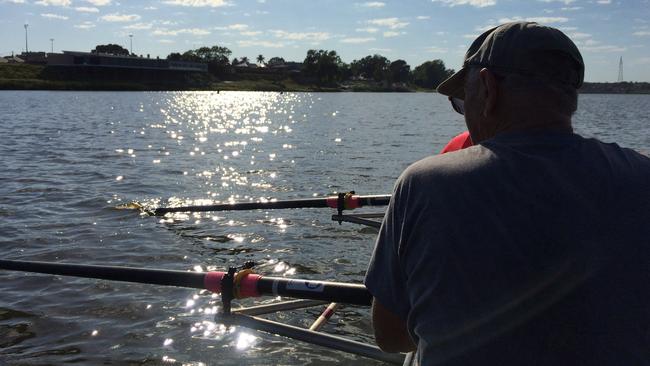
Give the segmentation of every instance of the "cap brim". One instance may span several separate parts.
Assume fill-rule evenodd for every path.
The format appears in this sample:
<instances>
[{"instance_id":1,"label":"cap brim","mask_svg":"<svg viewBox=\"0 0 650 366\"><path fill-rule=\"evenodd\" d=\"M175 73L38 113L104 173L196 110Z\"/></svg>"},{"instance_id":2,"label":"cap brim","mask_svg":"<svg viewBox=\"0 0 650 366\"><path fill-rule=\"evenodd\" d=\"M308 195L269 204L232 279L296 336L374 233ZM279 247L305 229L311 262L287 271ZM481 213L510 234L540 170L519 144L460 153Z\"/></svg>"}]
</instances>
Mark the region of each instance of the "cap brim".
<instances>
[{"instance_id":1,"label":"cap brim","mask_svg":"<svg viewBox=\"0 0 650 366\"><path fill-rule=\"evenodd\" d=\"M468 70L464 67L450 77L442 82L437 88L437 92L441 94L449 96L458 98L464 100L465 95L464 91L465 77Z\"/></svg>"}]
</instances>

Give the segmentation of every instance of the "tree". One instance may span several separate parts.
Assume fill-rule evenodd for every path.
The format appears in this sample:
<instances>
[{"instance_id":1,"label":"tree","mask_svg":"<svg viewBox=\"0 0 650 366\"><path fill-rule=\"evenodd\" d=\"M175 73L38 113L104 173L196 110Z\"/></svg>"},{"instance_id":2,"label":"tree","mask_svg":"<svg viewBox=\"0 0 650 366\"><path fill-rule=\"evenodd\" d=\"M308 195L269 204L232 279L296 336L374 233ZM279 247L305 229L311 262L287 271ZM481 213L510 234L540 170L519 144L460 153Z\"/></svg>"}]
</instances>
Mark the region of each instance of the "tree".
<instances>
[{"instance_id":1,"label":"tree","mask_svg":"<svg viewBox=\"0 0 650 366\"><path fill-rule=\"evenodd\" d=\"M388 69L390 62L386 57L376 54L372 56L367 56L359 60L354 60L351 65L352 72L356 76L360 76L366 79L374 79L375 81L379 81L387 79Z\"/></svg>"},{"instance_id":2,"label":"tree","mask_svg":"<svg viewBox=\"0 0 650 366\"><path fill-rule=\"evenodd\" d=\"M315 78L319 84L330 84L340 80L340 66L342 65L342 61L335 51L321 50L312 50L314 49L308 51L305 59L303 63L303 67L306 74Z\"/></svg>"},{"instance_id":3,"label":"tree","mask_svg":"<svg viewBox=\"0 0 650 366\"><path fill-rule=\"evenodd\" d=\"M388 67L389 73L389 79L391 83L399 82L400 83L407 83L410 75L410 67L405 61L400 59L392 62Z\"/></svg>"},{"instance_id":4,"label":"tree","mask_svg":"<svg viewBox=\"0 0 650 366\"><path fill-rule=\"evenodd\" d=\"M257 57L257 62L259 65L263 65L264 63L265 58L264 57L262 54L259 54Z\"/></svg>"},{"instance_id":5,"label":"tree","mask_svg":"<svg viewBox=\"0 0 650 366\"><path fill-rule=\"evenodd\" d=\"M454 69L446 69L443 60L434 60L425 62L415 68L412 75L414 83L419 86L426 88L436 88L443 81L454 73Z\"/></svg>"},{"instance_id":6,"label":"tree","mask_svg":"<svg viewBox=\"0 0 650 366\"><path fill-rule=\"evenodd\" d=\"M281 57L273 57L267 61L267 66L270 66L268 67L284 65L285 64L285 60Z\"/></svg>"},{"instance_id":7,"label":"tree","mask_svg":"<svg viewBox=\"0 0 650 366\"><path fill-rule=\"evenodd\" d=\"M182 56L181 54L176 52L177 53L170 53L166 58L167 60L174 61L183 61Z\"/></svg>"},{"instance_id":8,"label":"tree","mask_svg":"<svg viewBox=\"0 0 650 366\"><path fill-rule=\"evenodd\" d=\"M248 65L249 61L248 57L245 56L240 59L240 63L244 63Z\"/></svg>"},{"instance_id":9,"label":"tree","mask_svg":"<svg viewBox=\"0 0 650 366\"><path fill-rule=\"evenodd\" d=\"M90 52L93 53L99 53L115 55L123 56L127 56L131 53L128 50L119 45L115 44L109 44L105 45L98 45Z\"/></svg>"}]
</instances>

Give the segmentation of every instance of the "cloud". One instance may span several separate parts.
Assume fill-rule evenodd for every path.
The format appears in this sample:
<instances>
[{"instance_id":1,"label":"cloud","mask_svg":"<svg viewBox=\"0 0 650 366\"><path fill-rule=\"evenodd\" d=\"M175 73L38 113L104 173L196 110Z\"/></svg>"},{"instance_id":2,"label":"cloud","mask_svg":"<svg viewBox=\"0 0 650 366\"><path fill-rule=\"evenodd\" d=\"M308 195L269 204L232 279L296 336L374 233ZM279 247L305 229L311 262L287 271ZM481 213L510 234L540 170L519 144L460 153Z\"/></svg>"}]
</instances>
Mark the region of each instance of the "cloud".
<instances>
[{"instance_id":1,"label":"cloud","mask_svg":"<svg viewBox=\"0 0 650 366\"><path fill-rule=\"evenodd\" d=\"M155 36L175 36L183 34L189 34L199 36L209 35L211 32L208 30L197 28L186 28L174 30L170 30L162 28L154 30L151 34Z\"/></svg>"},{"instance_id":2,"label":"cloud","mask_svg":"<svg viewBox=\"0 0 650 366\"><path fill-rule=\"evenodd\" d=\"M544 24L563 23L567 22L569 19L565 17L530 17L524 18L516 16L511 18L502 18L497 21L500 23L504 23L520 21L524 21L540 23Z\"/></svg>"},{"instance_id":3,"label":"cloud","mask_svg":"<svg viewBox=\"0 0 650 366\"><path fill-rule=\"evenodd\" d=\"M562 7L561 10L564 11L575 11L583 9L583 8L579 6L576 6L572 7Z\"/></svg>"},{"instance_id":4,"label":"cloud","mask_svg":"<svg viewBox=\"0 0 650 366\"><path fill-rule=\"evenodd\" d=\"M99 11L99 9L95 7L75 7L74 9L79 12L94 13L100 12Z\"/></svg>"},{"instance_id":5,"label":"cloud","mask_svg":"<svg viewBox=\"0 0 650 366\"><path fill-rule=\"evenodd\" d=\"M245 36L254 36L258 35L262 33L261 31L244 31L239 33L242 35Z\"/></svg>"},{"instance_id":6,"label":"cloud","mask_svg":"<svg viewBox=\"0 0 650 366\"><path fill-rule=\"evenodd\" d=\"M450 7L458 6L463 5L468 5L480 8L490 6L496 5L496 0L430 0L433 2L439 2Z\"/></svg>"},{"instance_id":7,"label":"cloud","mask_svg":"<svg viewBox=\"0 0 650 366\"><path fill-rule=\"evenodd\" d=\"M598 0L597 3L603 5L611 4L611 0Z\"/></svg>"},{"instance_id":8,"label":"cloud","mask_svg":"<svg viewBox=\"0 0 650 366\"><path fill-rule=\"evenodd\" d=\"M305 41L322 41L331 38L330 33L326 32L289 32L282 30L272 30L270 31L276 38L282 38L286 40Z\"/></svg>"},{"instance_id":9,"label":"cloud","mask_svg":"<svg viewBox=\"0 0 650 366\"><path fill-rule=\"evenodd\" d=\"M578 32L574 32L567 35L572 39L580 39L591 38L592 36L591 34Z\"/></svg>"},{"instance_id":10,"label":"cloud","mask_svg":"<svg viewBox=\"0 0 650 366\"><path fill-rule=\"evenodd\" d=\"M391 29L400 29L405 27L409 25L411 23L405 22L401 22L398 18L392 17L394 18L388 18L372 19L367 21L368 24L387 27Z\"/></svg>"},{"instance_id":11,"label":"cloud","mask_svg":"<svg viewBox=\"0 0 650 366\"><path fill-rule=\"evenodd\" d=\"M70 19L66 16L56 14L48 13L44 13L40 15L45 18L52 19L53 19L65 20Z\"/></svg>"},{"instance_id":12,"label":"cloud","mask_svg":"<svg viewBox=\"0 0 650 366\"><path fill-rule=\"evenodd\" d=\"M357 44L370 42L375 41L375 38L373 37L357 38L354 37L350 38L345 38L340 40L341 43Z\"/></svg>"},{"instance_id":13,"label":"cloud","mask_svg":"<svg viewBox=\"0 0 650 366\"><path fill-rule=\"evenodd\" d=\"M638 36L642 37L643 36L650 36L650 31L638 31L633 33L634 36Z\"/></svg>"},{"instance_id":14,"label":"cloud","mask_svg":"<svg viewBox=\"0 0 650 366\"><path fill-rule=\"evenodd\" d=\"M569 5L577 0L538 0L538 1L546 3L550 3L557 2L564 3L565 5Z\"/></svg>"},{"instance_id":15,"label":"cloud","mask_svg":"<svg viewBox=\"0 0 650 366\"><path fill-rule=\"evenodd\" d=\"M362 32L371 33L375 33L379 31L379 29L377 28L371 27L367 27L365 28L358 28L354 30L357 32Z\"/></svg>"},{"instance_id":16,"label":"cloud","mask_svg":"<svg viewBox=\"0 0 650 366\"><path fill-rule=\"evenodd\" d=\"M385 52L387 53L392 52L392 49L386 48L369 48L368 50L372 52Z\"/></svg>"},{"instance_id":17,"label":"cloud","mask_svg":"<svg viewBox=\"0 0 650 366\"><path fill-rule=\"evenodd\" d=\"M84 21L84 22L80 24L74 25L74 28L83 29L90 29L95 27L95 24L89 21Z\"/></svg>"},{"instance_id":18,"label":"cloud","mask_svg":"<svg viewBox=\"0 0 650 366\"><path fill-rule=\"evenodd\" d=\"M447 53L448 51L448 49L435 46L430 46L432 47L426 47L425 50L429 52L436 53Z\"/></svg>"},{"instance_id":19,"label":"cloud","mask_svg":"<svg viewBox=\"0 0 650 366\"><path fill-rule=\"evenodd\" d=\"M279 42L264 41L252 40L241 40L237 42L240 47L256 47L277 48L282 48L285 46L283 43Z\"/></svg>"},{"instance_id":20,"label":"cloud","mask_svg":"<svg viewBox=\"0 0 650 366\"><path fill-rule=\"evenodd\" d=\"M105 6L110 5L112 1L110 0L84 0L87 2L95 6Z\"/></svg>"},{"instance_id":21,"label":"cloud","mask_svg":"<svg viewBox=\"0 0 650 366\"><path fill-rule=\"evenodd\" d=\"M35 2L35 4L43 6L70 6L71 4L71 0L40 0Z\"/></svg>"},{"instance_id":22,"label":"cloud","mask_svg":"<svg viewBox=\"0 0 650 366\"><path fill-rule=\"evenodd\" d=\"M382 33L385 38L395 37L400 35L401 34L400 32L392 31L386 31Z\"/></svg>"},{"instance_id":23,"label":"cloud","mask_svg":"<svg viewBox=\"0 0 650 366\"><path fill-rule=\"evenodd\" d=\"M621 52L626 51L625 47L616 46L612 45L599 45L595 46L588 46L582 47L583 51L599 53Z\"/></svg>"},{"instance_id":24,"label":"cloud","mask_svg":"<svg viewBox=\"0 0 650 366\"><path fill-rule=\"evenodd\" d=\"M152 28L152 23L134 23L136 24L131 24L127 26L123 27L124 29L135 30L147 30Z\"/></svg>"},{"instance_id":25,"label":"cloud","mask_svg":"<svg viewBox=\"0 0 650 366\"><path fill-rule=\"evenodd\" d=\"M169 5L173 5L189 7L217 7L228 6L231 4L224 0L167 0L163 2Z\"/></svg>"},{"instance_id":26,"label":"cloud","mask_svg":"<svg viewBox=\"0 0 650 366\"><path fill-rule=\"evenodd\" d=\"M136 21L140 19L141 18L139 15L135 14L125 14L113 13L101 17L102 20L109 22L127 22Z\"/></svg>"},{"instance_id":27,"label":"cloud","mask_svg":"<svg viewBox=\"0 0 650 366\"><path fill-rule=\"evenodd\" d=\"M219 27L215 27L214 29L219 30L234 30L243 31L249 28L249 26L245 24L233 24L231 25Z\"/></svg>"},{"instance_id":28,"label":"cloud","mask_svg":"<svg viewBox=\"0 0 650 366\"><path fill-rule=\"evenodd\" d=\"M20 4L24 4L25 2L25 0L5 0L3 1L7 3Z\"/></svg>"},{"instance_id":29,"label":"cloud","mask_svg":"<svg viewBox=\"0 0 650 366\"><path fill-rule=\"evenodd\" d=\"M631 64L636 65L650 65L650 57L641 57L643 58L634 59L631 63Z\"/></svg>"},{"instance_id":30,"label":"cloud","mask_svg":"<svg viewBox=\"0 0 650 366\"><path fill-rule=\"evenodd\" d=\"M379 2L375 1L373 2L365 2L359 5L363 7L378 8L384 7L386 4L383 2Z\"/></svg>"},{"instance_id":31,"label":"cloud","mask_svg":"<svg viewBox=\"0 0 650 366\"><path fill-rule=\"evenodd\" d=\"M416 19L419 20L426 20L432 18L429 16L417 16Z\"/></svg>"}]
</instances>

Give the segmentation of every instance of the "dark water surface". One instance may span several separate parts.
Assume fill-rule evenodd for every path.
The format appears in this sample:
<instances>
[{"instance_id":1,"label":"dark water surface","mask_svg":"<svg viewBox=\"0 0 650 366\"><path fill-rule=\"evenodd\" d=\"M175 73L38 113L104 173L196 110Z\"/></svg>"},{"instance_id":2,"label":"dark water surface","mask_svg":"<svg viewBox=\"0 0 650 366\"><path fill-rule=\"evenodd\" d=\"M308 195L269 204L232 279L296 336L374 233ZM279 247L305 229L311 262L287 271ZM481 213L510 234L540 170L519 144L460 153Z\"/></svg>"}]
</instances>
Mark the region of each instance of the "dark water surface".
<instances>
[{"instance_id":1,"label":"dark water surface","mask_svg":"<svg viewBox=\"0 0 650 366\"><path fill-rule=\"evenodd\" d=\"M216 201L302 198L350 190L363 194L389 194L394 180L407 165L440 149L448 139L465 128L461 116L454 113L445 98L436 94L292 93L223 92L123 93L0 91L0 243L2 258L192 270L220 269L255 259L260 274L286 277L361 282L377 230L331 222L329 209L180 214L164 218L147 217L130 210L116 210L115 206L135 200L155 205L202 204ZM376 364L370 360L240 328L227 330L211 321L220 297L193 290L1 271L0 276L0 364L122 364L235 365L336 364L344 362ZM650 95L582 95L575 123L577 132L649 153L650 147ZM368 308L343 307L324 330L363 341L371 341ZM322 309L281 313L271 318L307 328ZM244 305L278 301L270 298L243 301Z\"/></svg>"}]
</instances>

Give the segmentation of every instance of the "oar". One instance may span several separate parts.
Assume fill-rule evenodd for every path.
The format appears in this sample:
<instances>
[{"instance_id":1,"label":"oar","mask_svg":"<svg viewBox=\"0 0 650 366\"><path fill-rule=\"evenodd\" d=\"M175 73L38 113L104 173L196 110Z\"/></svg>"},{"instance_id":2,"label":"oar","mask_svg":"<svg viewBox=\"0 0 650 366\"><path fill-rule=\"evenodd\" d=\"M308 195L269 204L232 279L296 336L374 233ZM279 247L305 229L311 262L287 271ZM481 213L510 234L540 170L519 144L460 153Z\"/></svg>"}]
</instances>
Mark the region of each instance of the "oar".
<instances>
[{"instance_id":1,"label":"oar","mask_svg":"<svg viewBox=\"0 0 650 366\"><path fill-rule=\"evenodd\" d=\"M168 213L183 212L197 212L220 211L268 209L310 208L329 207L341 210L346 210L353 209L365 206L383 206L388 205L391 195L361 195L345 194L338 196L333 196L318 198L286 200L272 200L257 202L238 202L209 205L170 207L161 207L147 212L150 214L158 216Z\"/></svg>"},{"instance_id":2,"label":"oar","mask_svg":"<svg viewBox=\"0 0 650 366\"><path fill-rule=\"evenodd\" d=\"M129 282L204 289L217 293L222 293L222 280L227 273L215 271L207 272L194 272L126 267L70 264L33 261L0 260L0 269L99 279ZM263 295L286 296L295 298L327 301L370 306L372 297L363 284L358 284L269 277L265 277L246 271L242 271L234 275L233 297L237 298L256 297Z\"/></svg>"}]
</instances>

